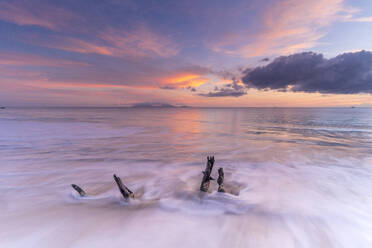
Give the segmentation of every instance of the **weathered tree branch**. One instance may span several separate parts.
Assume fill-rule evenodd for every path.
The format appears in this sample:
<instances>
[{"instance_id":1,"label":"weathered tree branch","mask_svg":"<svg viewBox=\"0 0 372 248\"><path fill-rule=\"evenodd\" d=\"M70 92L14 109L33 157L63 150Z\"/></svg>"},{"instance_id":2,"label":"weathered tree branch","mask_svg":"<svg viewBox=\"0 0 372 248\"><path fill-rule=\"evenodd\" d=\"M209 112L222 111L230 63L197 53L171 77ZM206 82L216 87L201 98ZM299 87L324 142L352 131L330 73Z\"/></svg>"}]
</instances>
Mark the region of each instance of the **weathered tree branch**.
<instances>
[{"instance_id":1,"label":"weathered tree branch","mask_svg":"<svg viewBox=\"0 0 372 248\"><path fill-rule=\"evenodd\" d=\"M215 160L214 161L214 156L210 157L207 157L207 163L205 171L201 172L203 173L203 177L200 188L201 191L206 192L208 191L210 183L210 180L215 180L209 175L211 175L213 167Z\"/></svg>"},{"instance_id":2,"label":"weathered tree branch","mask_svg":"<svg viewBox=\"0 0 372 248\"><path fill-rule=\"evenodd\" d=\"M130 190L122 183L121 179L114 174L113 176L118 187L120 191L124 198L124 199L133 198L134 198L134 195L132 191Z\"/></svg>"},{"instance_id":3,"label":"weathered tree branch","mask_svg":"<svg viewBox=\"0 0 372 248\"><path fill-rule=\"evenodd\" d=\"M83 197L84 196L86 195L86 192L78 186L74 184L71 184L72 188L76 190L79 194L79 195Z\"/></svg>"},{"instance_id":4,"label":"weathered tree branch","mask_svg":"<svg viewBox=\"0 0 372 248\"><path fill-rule=\"evenodd\" d=\"M224 175L223 168L219 168L218 171L219 176L217 180L218 186L219 184L218 191L219 192L225 192L224 185Z\"/></svg>"}]
</instances>

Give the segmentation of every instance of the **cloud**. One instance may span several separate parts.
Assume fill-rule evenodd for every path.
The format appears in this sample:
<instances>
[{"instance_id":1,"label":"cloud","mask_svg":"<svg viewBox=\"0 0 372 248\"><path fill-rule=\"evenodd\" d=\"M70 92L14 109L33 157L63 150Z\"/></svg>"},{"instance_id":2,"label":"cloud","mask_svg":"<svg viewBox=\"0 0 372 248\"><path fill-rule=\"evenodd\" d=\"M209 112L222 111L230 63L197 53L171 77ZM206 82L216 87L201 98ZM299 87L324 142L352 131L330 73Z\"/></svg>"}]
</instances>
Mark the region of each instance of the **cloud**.
<instances>
[{"instance_id":1,"label":"cloud","mask_svg":"<svg viewBox=\"0 0 372 248\"><path fill-rule=\"evenodd\" d=\"M248 87L264 90L272 90L302 92L316 92L328 94L345 94L372 93L372 52L366 51L342 54L330 59L323 58L323 55L311 52L300 53L287 56L282 56L277 58L266 66L258 67L246 70L242 82Z\"/></svg>"},{"instance_id":2,"label":"cloud","mask_svg":"<svg viewBox=\"0 0 372 248\"><path fill-rule=\"evenodd\" d=\"M51 5L47 2L38 0L32 1L23 1L15 0L13 1L2 1L0 4L0 19L9 22L17 24L22 26L29 25L39 26L50 29L54 30L58 30L67 25L75 23L81 18L72 12L66 9L59 7Z\"/></svg>"},{"instance_id":3,"label":"cloud","mask_svg":"<svg viewBox=\"0 0 372 248\"><path fill-rule=\"evenodd\" d=\"M196 88L189 86L185 88L189 90L192 92L196 92L197 91Z\"/></svg>"},{"instance_id":4,"label":"cloud","mask_svg":"<svg viewBox=\"0 0 372 248\"><path fill-rule=\"evenodd\" d=\"M266 57L266 58L261 59L259 62L266 62L270 61L270 59Z\"/></svg>"},{"instance_id":5,"label":"cloud","mask_svg":"<svg viewBox=\"0 0 372 248\"><path fill-rule=\"evenodd\" d=\"M96 54L113 56L114 54L111 48L102 44L95 44L99 42L85 41L81 39L67 37L51 36L46 39L41 39L35 38L37 39L30 42L40 46L51 48L79 53Z\"/></svg>"},{"instance_id":6,"label":"cloud","mask_svg":"<svg viewBox=\"0 0 372 248\"><path fill-rule=\"evenodd\" d=\"M351 18L346 21L353 22L372 22L372 16L368 17L365 17Z\"/></svg>"},{"instance_id":7,"label":"cloud","mask_svg":"<svg viewBox=\"0 0 372 248\"><path fill-rule=\"evenodd\" d=\"M159 87L161 89L167 90L171 90L178 89L174 86L168 85L164 85Z\"/></svg>"},{"instance_id":8,"label":"cloud","mask_svg":"<svg viewBox=\"0 0 372 248\"><path fill-rule=\"evenodd\" d=\"M225 69L221 70L215 70L211 72L220 78L226 80L230 80L236 77L237 76L235 75L240 73L234 70L230 70Z\"/></svg>"},{"instance_id":9,"label":"cloud","mask_svg":"<svg viewBox=\"0 0 372 248\"><path fill-rule=\"evenodd\" d=\"M27 41L35 45L79 53L96 54L119 57L161 57L166 58L176 56L179 52L179 48L169 37L157 33L153 31L144 24L133 24L131 29L124 25L110 25L107 18L96 24L97 20L85 13L74 12L67 8L70 4L64 4L64 7L43 0L25 1L18 0L10 1L7 0L0 2L0 20L24 26L37 26L49 29L56 32L52 35L49 33L38 33L38 35L27 37L22 37L22 42Z\"/></svg>"},{"instance_id":10,"label":"cloud","mask_svg":"<svg viewBox=\"0 0 372 248\"><path fill-rule=\"evenodd\" d=\"M177 55L179 51L175 44L167 38L157 34L151 31L144 26L141 26L136 29L131 31L122 31L115 29L111 28L103 33L99 34L100 39L109 45L108 50L112 52L112 54L117 54L123 56L127 55L132 56L138 56L142 57L154 55L162 57L171 57Z\"/></svg>"},{"instance_id":11,"label":"cloud","mask_svg":"<svg viewBox=\"0 0 372 248\"><path fill-rule=\"evenodd\" d=\"M242 91L238 91L228 88L222 88L222 89L215 91L211 91L206 94L203 93L199 94L200 96L209 97L238 97L242 96L246 94L246 92Z\"/></svg>"},{"instance_id":12,"label":"cloud","mask_svg":"<svg viewBox=\"0 0 372 248\"><path fill-rule=\"evenodd\" d=\"M129 57L133 58L138 57L158 57L167 58L175 56L179 53L178 47L169 39L153 32L144 26L140 26L131 30L125 30L109 28L96 34L94 32L84 39L72 37L65 37L57 35L48 35L45 37L38 37L34 36L29 39L33 44L40 46L73 52L87 54L95 54L125 58Z\"/></svg>"},{"instance_id":13,"label":"cloud","mask_svg":"<svg viewBox=\"0 0 372 248\"><path fill-rule=\"evenodd\" d=\"M209 81L209 78L205 77L209 72L208 68L193 66L195 67L184 68L184 71L180 72L176 72L169 75L160 80L161 87L174 88L174 89L179 88L186 88L191 87L193 88L198 87Z\"/></svg>"},{"instance_id":14,"label":"cloud","mask_svg":"<svg viewBox=\"0 0 372 248\"><path fill-rule=\"evenodd\" d=\"M239 97L244 95L247 94L245 89L244 85L239 84L238 79L237 81L234 77L233 79L233 82L228 84L226 84L221 88L215 87L214 91L211 91L207 93L202 93L198 94L201 96L208 97Z\"/></svg>"},{"instance_id":15,"label":"cloud","mask_svg":"<svg viewBox=\"0 0 372 248\"><path fill-rule=\"evenodd\" d=\"M13 53L5 52L7 53L2 52L2 54L0 51L0 65L5 66L32 66L55 67L63 67L84 66L88 66L89 64L82 62L71 60L61 59L57 58L53 58L43 57L38 55L21 53Z\"/></svg>"},{"instance_id":16,"label":"cloud","mask_svg":"<svg viewBox=\"0 0 372 248\"><path fill-rule=\"evenodd\" d=\"M316 1L310 0L279 0L277 1L268 1L263 11L259 12L259 18L262 27L254 31L242 29L237 32L226 33L222 38L212 42L212 50L232 55L244 57L251 57L278 54L289 54L313 47L317 44L319 39L323 37L326 33L326 28L330 26L333 22L344 20L346 15L350 15L357 10L344 6L344 0L320 0Z\"/></svg>"},{"instance_id":17,"label":"cloud","mask_svg":"<svg viewBox=\"0 0 372 248\"><path fill-rule=\"evenodd\" d=\"M72 88L74 83L80 88L90 89L91 88L96 90L100 89L119 88L123 86L145 90L149 89L154 90L161 88L164 89L178 89L185 88L189 86L196 87L208 79L209 68L190 64L186 65L176 60L169 61L169 59L151 59L141 60L134 63L132 61L114 57L105 58L105 63L93 56L92 58L68 58L72 56L64 56L56 55L43 56L34 54L17 52L0 52L0 82L8 82L10 85L21 84L35 85L35 82L43 82L51 87L63 88L63 84L68 88Z\"/></svg>"}]
</instances>

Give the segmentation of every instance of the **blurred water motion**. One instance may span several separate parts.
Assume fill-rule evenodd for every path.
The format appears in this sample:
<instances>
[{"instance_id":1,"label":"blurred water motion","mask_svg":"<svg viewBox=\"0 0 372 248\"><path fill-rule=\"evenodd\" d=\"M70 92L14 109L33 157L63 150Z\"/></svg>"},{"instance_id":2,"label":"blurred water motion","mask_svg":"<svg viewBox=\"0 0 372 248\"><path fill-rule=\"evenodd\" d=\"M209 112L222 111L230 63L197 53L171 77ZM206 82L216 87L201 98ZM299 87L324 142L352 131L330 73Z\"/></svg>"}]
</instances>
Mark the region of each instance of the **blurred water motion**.
<instances>
[{"instance_id":1,"label":"blurred water motion","mask_svg":"<svg viewBox=\"0 0 372 248\"><path fill-rule=\"evenodd\" d=\"M236 109L171 108L54 108L34 109L8 108L0 112L0 247L7 247L160 247L372 247L372 109L355 108L315 109L258 108ZM198 190L207 155L215 155L216 161L213 177L217 178L217 168L223 166L225 171L225 187L229 193L225 194L216 193L217 184L213 181L210 194L200 195ZM120 176L128 187L138 194L138 198L128 204L123 201L112 177L114 173ZM88 193L89 197L81 198L71 188L70 183L76 183Z\"/></svg>"}]
</instances>

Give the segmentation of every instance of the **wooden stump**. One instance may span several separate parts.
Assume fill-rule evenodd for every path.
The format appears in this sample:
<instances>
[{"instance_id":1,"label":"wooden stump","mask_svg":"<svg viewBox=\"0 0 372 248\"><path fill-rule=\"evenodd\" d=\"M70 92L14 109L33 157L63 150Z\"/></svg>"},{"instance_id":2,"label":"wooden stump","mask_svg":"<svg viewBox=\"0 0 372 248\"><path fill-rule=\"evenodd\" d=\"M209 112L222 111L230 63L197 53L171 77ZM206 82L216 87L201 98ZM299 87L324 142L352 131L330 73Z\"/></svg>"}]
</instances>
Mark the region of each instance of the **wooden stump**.
<instances>
[{"instance_id":1,"label":"wooden stump","mask_svg":"<svg viewBox=\"0 0 372 248\"><path fill-rule=\"evenodd\" d=\"M72 188L76 190L79 194L79 195L83 197L84 196L86 195L86 192L78 186L74 184L71 184Z\"/></svg>"},{"instance_id":2,"label":"wooden stump","mask_svg":"<svg viewBox=\"0 0 372 248\"><path fill-rule=\"evenodd\" d=\"M201 191L206 192L208 191L210 183L210 180L215 180L209 175L211 175L213 167L215 160L214 161L214 156L210 156L212 157L207 157L207 163L205 171L201 172L203 173L203 176L200 188Z\"/></svg>"},{"instance_id":3,"label":"wooden stump","mask_svg":"<svg viewBox=\"0 0 372 248\"><path fill-rule=\"evenodd\" d=\"M224 185L224 175L223 168L219 168L218 171L219 176L217 180L218 186L219 184L218 191L219 192L225 192Z\"/></svg>"},{"instance_id":4,"label":"wooden stump","mask_svg":"<svg viewBox=\"0 0 372 248\"><path fill-rule=\"evenodd\" d=\"M121 179L114 174L113 176L116 183L122 195L126 200L130 198L134 198L134 196L133 192L126 187L122 182Z\"/></svg>"}]
</instances>

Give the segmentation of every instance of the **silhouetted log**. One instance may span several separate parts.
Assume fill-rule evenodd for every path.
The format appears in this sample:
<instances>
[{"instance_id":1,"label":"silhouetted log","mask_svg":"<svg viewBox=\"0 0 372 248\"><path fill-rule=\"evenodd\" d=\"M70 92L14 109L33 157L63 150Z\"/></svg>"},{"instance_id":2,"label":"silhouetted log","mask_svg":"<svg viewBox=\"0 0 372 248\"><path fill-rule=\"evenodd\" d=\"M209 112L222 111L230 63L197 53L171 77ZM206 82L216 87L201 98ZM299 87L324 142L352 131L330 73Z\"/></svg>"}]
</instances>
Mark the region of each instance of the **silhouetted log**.
<instances>
[{"instance_id":1,"label":"silhouetted log","mask_svg":"<svg viewBox=\"0 0 372 248\"><path fill-rule=\"evenodd\" d=\"M121 179L114 174L113 176L118 187L121 193L124 198L124 199L133 198L134 198L134 196L133 192L126 187L122 182Z\"/></svg>"},{"instance_id":2,"label":"silhouetted log","mask_svg":"<svg viewBox=\"0 0 372 248\"><path fill-rule=\"evenodd\" d=\"M219 184L218 191L219 192L225 192L224 185L224 175L223 168L219 168L218 171L219 176L217 180L218 186Z\"/></svg>"},{"instance_id":3,"label":"silhouetted log","mask_svg":"<svg viewBox=\"0 0 372 248\"><path fill-rule=\"evenodd\" d=\"M214 163L214 156L210 157L207 157L207 163L205 171L201 172L203 173L203 176L200 188L201 191L206 192L208 191L210 183L210 180L215 180L209 175L211 175Z\"/></svg>"},{"instance_id":4,"label":"silhouetted log","mask_svg":"<svg viewBox=\"0 0 372 248\"><path fill-rule=\"evenodd\" d=\"M71 184L72 188L76 190L79 194L79 195L83 197L84 196L86 195L86 192L78 186L74 184Z\"/></svg>"}]
</instances>

